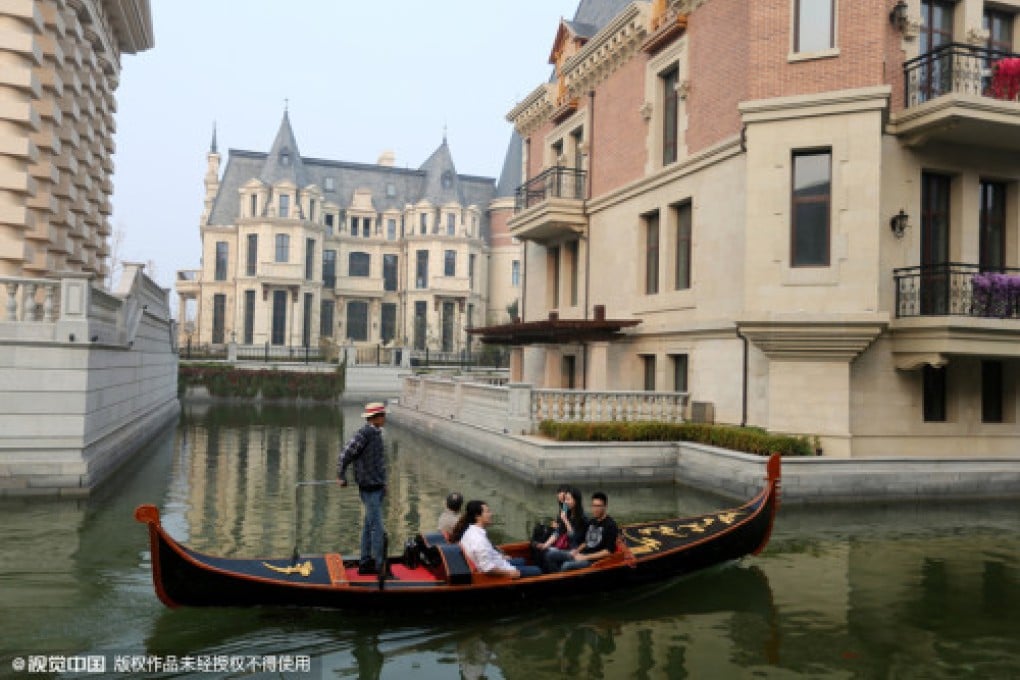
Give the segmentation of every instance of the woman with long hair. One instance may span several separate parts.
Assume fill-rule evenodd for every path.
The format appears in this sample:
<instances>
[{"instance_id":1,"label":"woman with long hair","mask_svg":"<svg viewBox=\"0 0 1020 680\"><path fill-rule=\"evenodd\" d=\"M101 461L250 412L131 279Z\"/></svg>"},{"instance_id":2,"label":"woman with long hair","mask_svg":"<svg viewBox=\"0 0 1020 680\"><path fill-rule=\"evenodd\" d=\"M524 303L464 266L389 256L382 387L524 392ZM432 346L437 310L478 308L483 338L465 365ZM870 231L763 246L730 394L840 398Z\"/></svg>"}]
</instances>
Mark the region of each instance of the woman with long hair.
<instances>
[{"instance_id":1,"label":"woman with long hair","mask_svg":"<svg viewBox=\"0 0 1020 680\"><path fill-rule=\"evenodd\" d=\"M470 525L475 524L478 518L482 513L485 503L478 500L471 500L466 504L465 509L455 525L449 540L452 543L459 543L465 532Z\"/></svg>"},{"instance_id":2,"label":"woman with long hair","mask_svg":"<svg viewBox=\"0 0 1020 680\"><path fill-rule=\"evenodd\" d=\"M587 524L583 509L583 501L580 489L571 486L563 496L563 500L553 533L545 542L533 546L537 562L541 564L548 564L548 555L555 550L572 550L583 543Z\"/></svg>"}]
</instances>

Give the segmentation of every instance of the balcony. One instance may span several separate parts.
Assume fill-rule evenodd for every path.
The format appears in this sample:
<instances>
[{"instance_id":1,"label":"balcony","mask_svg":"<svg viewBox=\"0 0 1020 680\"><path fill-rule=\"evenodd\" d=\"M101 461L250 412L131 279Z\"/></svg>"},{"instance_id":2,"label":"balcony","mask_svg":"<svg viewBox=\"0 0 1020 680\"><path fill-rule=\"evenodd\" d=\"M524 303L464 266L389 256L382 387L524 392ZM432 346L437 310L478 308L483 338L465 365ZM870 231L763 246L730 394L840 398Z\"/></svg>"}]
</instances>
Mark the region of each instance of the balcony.
<instances>
[{"instance_id":1,"label":"balcony","mask_svg":"<svg viewBox=\"0 0 1020 680\"><path fill-rule=\"evenodd\" d=\"M585 171L579 169L557 166L548 169L516 189L515 204L515 215L508 223L512 236L541 243L552 241L562 236L583 232L587 222L584 206L587 187Z\"/></svg>"},{"instance_id":2,"label":"balcony","mask_svg":"<svg viewBox=\"0 0 1020 680\"><path fill-rule=\"evenodd\" d=\"M1020 151L1020 54L952 42L904 63L904 110L890 117L890 130L901 137L908 146L921 146L931 142L947 142Z\"/></svg>"},{"instance_id":3,"label":"balcony","mask_svg":"<svg viewBox=\"0 0 1020 680\"><path fill-rule=\"evenodd\" d=\"M893 351L898 369L912 369L924 364L942 365L952 355L1007 357L1020 357L1020 268L997 268L992 271L973 264L945 263L933 265L894 269L896 321L892 329Z\"/></svg>"}]
</instances>

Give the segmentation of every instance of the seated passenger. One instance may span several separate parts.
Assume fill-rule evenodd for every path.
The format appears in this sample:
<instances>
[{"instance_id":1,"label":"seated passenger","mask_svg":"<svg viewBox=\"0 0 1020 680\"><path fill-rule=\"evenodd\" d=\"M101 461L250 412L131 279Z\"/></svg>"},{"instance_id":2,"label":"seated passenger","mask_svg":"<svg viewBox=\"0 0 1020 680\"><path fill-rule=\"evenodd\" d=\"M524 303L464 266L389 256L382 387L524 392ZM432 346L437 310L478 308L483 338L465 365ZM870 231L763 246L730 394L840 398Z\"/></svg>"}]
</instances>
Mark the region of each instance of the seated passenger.
<instances>
[{"instance_id":1,"label":"seated passenger","mask_svg":"<svg viewBox=\"0 0 1020 680\"><path fill-rule=\"evenodd\" d=\"M459 542L465 554L474 564L480 572L488 574L501 574L508 575L515 579L525 576L536 576L542 573L538 567L525 564L524 558L508 558L497 550L488 539L486 529L492 522L492 514L488 505L482 501L472 500L467 503L464 514L458 522L451 536L451 542Z\"/></svg>"},{"instance_id":2,"label":"seated passenger","mask_svg":"<svg viewBox=\"0 0 1020 680\"><path fill-rule=\"evenodd\" d=\"M569 551L580 546L584 541L587 522L582 507L582 501L581 492L574 486L563 492L559 514L555 523L555 528L549 538L544 543L537 543L533 545L536 555L536 562L543 564L548 572L549 566L545 558L551 549L556 549Z\"/></svg>"},{"instance_id":3,"label":"seated passenger","mask_svg":"<svg viewBox=\"0 0 1020 680\"><path fill-rule=\"evenodd\" d=\"M615 552L619 531L617 524L607 513L607 496L602 492L597 492L592 495L591 504L591 516L586 529L584 543L579 547L570 551L552 549L548 552L546 559L551 571L559 570L564 571L586 567L598 560L608 556Z\"/></svg>"},{"instance_id":4,"label":"seated passenger","mask_svg":"<svg viewBox=\"0 0 1020 680\"><path fill-rule=\"evenodd\" d=\"M460 513L463 503L463 496L457 492L452 492L446 497L445 507L438 520L437 529L449 540L460 517Z\"/></svg>"}]
</instances>

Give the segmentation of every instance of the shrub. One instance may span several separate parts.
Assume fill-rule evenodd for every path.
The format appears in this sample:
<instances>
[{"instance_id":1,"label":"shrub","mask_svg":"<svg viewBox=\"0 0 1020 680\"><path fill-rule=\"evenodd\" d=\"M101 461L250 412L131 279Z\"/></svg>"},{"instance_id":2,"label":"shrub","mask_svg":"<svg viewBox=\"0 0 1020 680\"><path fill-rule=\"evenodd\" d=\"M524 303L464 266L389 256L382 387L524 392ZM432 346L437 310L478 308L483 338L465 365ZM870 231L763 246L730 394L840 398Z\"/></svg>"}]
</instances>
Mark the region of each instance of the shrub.
<instances>
[{"instance_id":1,"label":"shrub","mask_svg":"<svg viewBox=\"0 0 1020 680\"><path fill-rule=\"evenodd\" d=\"M211 396L239 398L289 399L301 398L322 401L334 401L344 390L345 367L341 365L336 370L326 373L315 373L239 370L230 366L205 364L180 366L178 376L178 395L182 397L189 385L205 385Z\"/></svg>"},{"instance_id":2,"label":"shrub","mask_svg":"<svg viewBox=\"0 0 1020 680\"><path fill-rule=\"evenodd\" d=\"M757 427L744 427L698 423L671 423L658 421L566 422L546 420L539 424L539 433L559 441L590 441L597 442L620 441L690 441L760 455L768 455L776 451L787 456L805 456L814 454L816 438L771 434Z\"/></svg>"}]
</instances>

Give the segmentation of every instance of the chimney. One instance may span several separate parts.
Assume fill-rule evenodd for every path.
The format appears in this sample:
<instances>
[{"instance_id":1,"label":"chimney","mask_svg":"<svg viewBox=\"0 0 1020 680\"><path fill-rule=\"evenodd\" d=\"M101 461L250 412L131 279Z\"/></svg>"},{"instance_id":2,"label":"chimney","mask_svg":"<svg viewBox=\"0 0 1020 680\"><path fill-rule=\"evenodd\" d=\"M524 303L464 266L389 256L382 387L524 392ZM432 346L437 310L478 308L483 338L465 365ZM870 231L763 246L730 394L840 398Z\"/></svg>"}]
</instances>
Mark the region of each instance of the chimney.
<instances>
[{"instance_id":1,"label":"chimney","mask_svg":"<svg viewBox=\"0 0 1020 680\"><path fill-rule=\"evenodd\" d=\"M605 304L599 304L594 306L594 320L599 321L603 321L606 319L605 310Z\"/></svg>"},{"instance_id":2,"label":"chimney","mask_svg":"<svg viewBox=\"0 0 1020 680\"><path fill-rule=\"evenodd\" d=\"M395 153L391 150L384 150L380 155L377 161L377 165L388 167L393 167L395 164Z\"/></svg>"}]
</instances>

